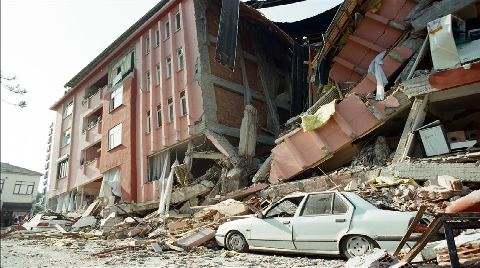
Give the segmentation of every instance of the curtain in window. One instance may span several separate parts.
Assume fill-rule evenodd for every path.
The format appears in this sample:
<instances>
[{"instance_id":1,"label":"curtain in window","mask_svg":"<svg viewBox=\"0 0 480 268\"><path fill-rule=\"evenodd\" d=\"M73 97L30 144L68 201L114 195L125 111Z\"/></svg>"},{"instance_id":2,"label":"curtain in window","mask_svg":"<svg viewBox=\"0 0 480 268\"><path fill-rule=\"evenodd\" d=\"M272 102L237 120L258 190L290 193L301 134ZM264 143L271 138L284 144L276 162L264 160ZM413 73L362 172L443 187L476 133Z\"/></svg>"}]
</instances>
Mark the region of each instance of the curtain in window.
<instances>
[{"instance_id":1,"label":"curtain in window","mask_svg":"<svg viewBox=\"0 0 480 268\"><path fill-rule=\"evenodd\" d=\"M121 192L120 177L120 168L118 167L110 170L104 173L103 179L99 195L101 197L109 197L113 195L120 197L122 196Z\"/></svg>"},{"instance_id":2,"label":"curtain in window","mask_svg":"<svg viewBox=\"0 0 480 268\"><path fill-rule=\"evenodd\" d=\"M120 59L113 65L111 67L109 71L108 77L109 85L113 86L114 84L113 82L117 74L119 67L121 71L121 76L123 77L131 71L133 67L133 63L134 51L132 50L129 52Z\"/></svg>"}]
</instances>

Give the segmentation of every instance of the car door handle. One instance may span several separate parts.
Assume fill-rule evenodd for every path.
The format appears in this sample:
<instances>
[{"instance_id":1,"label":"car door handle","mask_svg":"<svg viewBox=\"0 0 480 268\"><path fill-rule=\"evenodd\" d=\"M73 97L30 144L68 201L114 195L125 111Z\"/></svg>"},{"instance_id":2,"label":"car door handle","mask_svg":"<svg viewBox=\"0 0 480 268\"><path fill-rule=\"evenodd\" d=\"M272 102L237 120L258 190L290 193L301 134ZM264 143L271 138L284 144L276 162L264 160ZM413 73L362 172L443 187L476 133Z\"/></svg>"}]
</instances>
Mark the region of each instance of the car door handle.
<instances>
[{"instance_id":1,"label":"car door handle","mask_svg":"<svg viewBox=\"0 0 480 268\"><path fill-rule=\"evenodd\" d=\"M285 220L281 222L284 224L290 224L290 221L289 220Z\"/></svg>"},{"instance_id":2,"label":"car door handle","mask_svg":"<svg viewBox=\"0 0 480 268\"><path fill-rule=\"evenodd\" d=\"M345 219L336 219L335 222L344 222L347 220Z\"/></svg>"}]
</instances>

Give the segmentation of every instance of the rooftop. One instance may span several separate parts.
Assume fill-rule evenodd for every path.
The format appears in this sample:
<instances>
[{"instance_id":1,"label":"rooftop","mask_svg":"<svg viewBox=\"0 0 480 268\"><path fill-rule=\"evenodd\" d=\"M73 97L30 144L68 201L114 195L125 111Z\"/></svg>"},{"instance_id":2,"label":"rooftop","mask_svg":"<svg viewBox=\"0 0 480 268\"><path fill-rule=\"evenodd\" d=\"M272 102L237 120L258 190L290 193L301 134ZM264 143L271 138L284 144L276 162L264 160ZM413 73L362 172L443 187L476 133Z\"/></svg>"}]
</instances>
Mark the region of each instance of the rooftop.
<instances>
[{"instance_id":1,"label":"rooftop","mask_svg":"<svg viewBox=\"0 0 480 268\"><path fill-rule=\"evenodd\" d=\"M39 172L30 170L25 168L20 167L6 163L1 162L1 172L4 173L4 172L20 174L35 176L42 176L43 174Z\"/></svg>"}]
</instances>

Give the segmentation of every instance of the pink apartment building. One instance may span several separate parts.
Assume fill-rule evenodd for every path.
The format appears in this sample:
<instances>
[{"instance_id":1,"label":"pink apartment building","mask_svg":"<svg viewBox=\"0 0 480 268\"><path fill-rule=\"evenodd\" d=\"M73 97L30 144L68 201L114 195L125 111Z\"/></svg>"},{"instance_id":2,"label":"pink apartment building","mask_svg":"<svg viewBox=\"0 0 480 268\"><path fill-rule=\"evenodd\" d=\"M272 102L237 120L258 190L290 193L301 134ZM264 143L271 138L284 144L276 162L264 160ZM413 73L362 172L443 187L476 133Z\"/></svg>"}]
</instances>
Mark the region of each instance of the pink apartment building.
<instances>
[{"instance_id":1,"label":"pink apartment building","mask_svg":"<svg viewBox=\"0 0 480 268\"><path fill-rule=\"evenodd\" d=\"M171 0L160 2L151 10L119 37L66 84L67 92L50 107L56 112L49 170L48 206L59 211L70 211L83 206L98 196L104 196L127 202L142 203L159 199L159 178L170 172L170 166L176 159L188 170L193 179L202 176L218 158L219 153L228 156L229 150L238 146L245 106L249 104L256 108L258 118L256 144L256 156L268 155L278 131L278 125L290 117L291 81L291 52L293 41L282 31L257 11L240 3L235 65L233 70L218 63L215 58L221 11L221 1L190 0Z\"/></svg>"}]
</instances>

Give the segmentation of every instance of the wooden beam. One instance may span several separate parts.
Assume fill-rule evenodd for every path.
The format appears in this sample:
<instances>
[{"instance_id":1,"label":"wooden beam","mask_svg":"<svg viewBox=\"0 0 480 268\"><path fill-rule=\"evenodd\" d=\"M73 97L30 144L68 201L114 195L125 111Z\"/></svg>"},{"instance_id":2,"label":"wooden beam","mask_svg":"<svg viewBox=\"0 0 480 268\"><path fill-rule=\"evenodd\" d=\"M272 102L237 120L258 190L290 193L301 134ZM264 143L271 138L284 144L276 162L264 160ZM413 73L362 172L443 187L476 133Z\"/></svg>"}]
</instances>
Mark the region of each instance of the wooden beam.
<instances>
[{"instance_id":1,"label":"wooden beam","mask_svg":"<svg viewBox=\"0 0 480 268\"><path fill-rule=\"evenodd\" d=\"M189 155L193 158L208 159L217 160L221 160L226 158L226 156L224 154L216 152L193 152Z\"/></svg>"},{"instance_id":2,"label":"wooden beam","mask_svg":"<svg viewBox=\"0 0 480 268\"><path fill-rule=\"evenodd\" d=\"M422 205L418 211L414 219L410 225L406 233L403 237L393 254L394 256L398 256L398 255L405 244L410 237L414 230L414 229L418 224L422 218L423 215L426 210L426 206Z\"/></svg>"}]
</instances>

